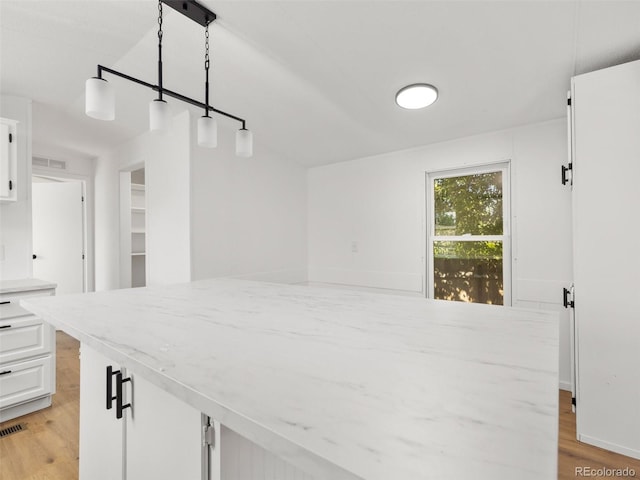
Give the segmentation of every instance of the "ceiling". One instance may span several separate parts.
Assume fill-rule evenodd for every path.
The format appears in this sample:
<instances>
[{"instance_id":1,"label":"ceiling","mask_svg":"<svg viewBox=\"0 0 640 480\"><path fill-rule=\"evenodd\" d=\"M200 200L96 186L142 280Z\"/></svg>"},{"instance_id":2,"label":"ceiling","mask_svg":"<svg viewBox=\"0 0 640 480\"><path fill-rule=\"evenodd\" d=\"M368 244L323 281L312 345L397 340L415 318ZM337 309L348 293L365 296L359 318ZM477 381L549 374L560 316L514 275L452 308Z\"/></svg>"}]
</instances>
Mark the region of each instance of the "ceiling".
<instances>
[{"instance_id":1,"label":"ceiling","mask_svg":"<svg viewBox=\"0 0 640 480\"><path fill-rule=\"evenodd\" d=\"M247 127L254 131L254 152L279 155L307 166L327 164L565 116L566 95L571 76L640 58L640 1L388 1L376 0L202 1L219 16L211 28L212 56L212 105L247 119ZM157 3L153 1L82 0L64 1L0 0L0 93L33 98L34 154L56 158L94 158L148 129L147 104L154 96L152 91L106 74L116 90L116 122L102 122L84 116L84 81L94 74L98 63L156 84ZM203 99L203 28L165 7L163 54L165 87L192 97ZM433 106L419 111L402 110L394 104L394 93L405 84L427 82L438 87L441 96ZM232 142L236 123L221 119L220 142ZM171 102L175 113L186 107L179 102Z\"/></svg>"}]
</instances>

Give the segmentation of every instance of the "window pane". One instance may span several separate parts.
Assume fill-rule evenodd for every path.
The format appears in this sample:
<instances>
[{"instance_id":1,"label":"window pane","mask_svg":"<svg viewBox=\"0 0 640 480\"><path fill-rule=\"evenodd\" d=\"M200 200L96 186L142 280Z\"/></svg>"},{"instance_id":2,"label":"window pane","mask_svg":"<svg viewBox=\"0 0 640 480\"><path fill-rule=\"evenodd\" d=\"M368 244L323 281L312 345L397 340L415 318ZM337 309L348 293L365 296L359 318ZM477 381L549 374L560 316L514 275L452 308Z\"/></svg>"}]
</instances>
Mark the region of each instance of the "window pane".
<instances>
[{"instance_id":1,"label":"window pane","mask_svg":"<svg viewBox=\"0 0 640 480\"><path fill-rule=\"evenodd\" d=\"M434 298L457 301L503 305L504 301L503 276L503 265L502 260L503 254L502 241L434 241L433 245L434 253L433 263L434 271Z\"/></svg>"},{"instance_id":2,"label":"window pane","mask_svg":"<svg viewBox=\"0 0 640 480\"><path fill-rule=\"evenodd\" d=\"M476 235L502 235L503 231L502 208L502 172L495 172L434 179L435 236L458 236L467 234Z\"/></svg>"}]
</instances>

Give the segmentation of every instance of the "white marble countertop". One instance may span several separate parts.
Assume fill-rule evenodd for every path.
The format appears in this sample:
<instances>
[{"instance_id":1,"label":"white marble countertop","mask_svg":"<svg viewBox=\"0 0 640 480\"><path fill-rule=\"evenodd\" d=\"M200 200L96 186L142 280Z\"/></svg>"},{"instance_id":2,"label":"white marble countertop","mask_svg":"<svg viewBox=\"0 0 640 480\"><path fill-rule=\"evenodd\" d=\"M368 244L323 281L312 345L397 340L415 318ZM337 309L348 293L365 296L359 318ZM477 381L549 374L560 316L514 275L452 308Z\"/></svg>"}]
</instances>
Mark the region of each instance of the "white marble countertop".
<instances>
[{"instance_id":1,"label":"white marble countertop","mask_svg":"<svg viewBox=\"0 0 640 480\"><path fill-rule=\"evenodd\" d=\"M226 425L319 479L411 480L416 479L555 479L557 475L558 369L558 319L555 313L358 292L225 279L215 279L174 286L124 290L23 301L23 305L47 321Z\"/></svg>"},{"instance_id":2,"label":"white marble countertop","mask_svg":"<svg viewBox=\"0 0 640 480\"><path fill-rule=\"evenodd\" d=\"M0 294L6 294L27 291L32 291L50 289L56 288L56 283L32 278L23 278L25 279L0 280Z\"/></svg>"}]
</instances>

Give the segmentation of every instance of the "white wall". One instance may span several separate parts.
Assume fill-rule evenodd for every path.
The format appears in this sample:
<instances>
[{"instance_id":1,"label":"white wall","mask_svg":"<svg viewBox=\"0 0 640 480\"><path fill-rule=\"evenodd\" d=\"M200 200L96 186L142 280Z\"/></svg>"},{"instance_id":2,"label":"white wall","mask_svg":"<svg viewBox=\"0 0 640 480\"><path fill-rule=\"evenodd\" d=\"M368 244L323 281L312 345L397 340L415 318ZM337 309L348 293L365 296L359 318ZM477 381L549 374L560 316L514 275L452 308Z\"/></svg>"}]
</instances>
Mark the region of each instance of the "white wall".
<instances>
[{"instance_id":1,"label":"white wall","mask_svg":"<svg viewBox=\"0 0 640 480\"><path fill-rule=\"evenodd\" d=\"M113 151L97 159L95 165L95 196L94 200L95 230L95 291L118 289L120 284L119 235L119 158L118 151Z\"/></svg>"},{"instance_id":2,"label":"white wall","mask_svg":"<svg viewBox=\"0 0 640 480\"><path fill-rule=\"evenodd\" d=\"M117 150L98 159L96 165L96 290L120 288L119 233L119 172L144 162L146 175L147 215L147 284L174 283L216 276L233 276L270 281L294 283L306 281L307 242L306 217L306 172L304 168L263 151L257 138L254 157L250 159L235 157L235 128L220 122L219 147L211 150L198 147L195 136L195 119L187 111L174 116L171 134L158 137L145 133Z\"/></svg>"},{"instance_id":3,"label":"white wall","mask_svg":"<svg viewBox=\"0 0 640 480\"><path fill-rule=\"evenodd\" d=\"M253 158L242 158L235 155L235 125L228 127L221 125L217 149L208 149L197 146L193 124L191 193L192 217L192 279L222 276L230 276L274 282L297 283L306 281L307 248L306 221L307 211L306 172L305 168L264 151L260 138L255 139Z\"/></svg>"},{"instance_id":4,"label":"white wall","mask_svg":"<svg viewBox=\"0 0 640 480\"><path fill-rule=\"evenodd\" d=\"M570 188L562 186L559 180L560 165L567 162L566 120L557 120L443 143L310 169L308 175L308 189L309 281L345 284L419 292L423 292L425 283L425 225L426 219L425 172L512 160L513 306L560 310L560 378L562 387L569 388L569 363L568 312L561 307L562 287L570 284L572 276ZM352 252L353 242L357 242L357 252Z\"/></svg>"},{"instance_id":5,"label":"white wall","mask_svg":"<svg viewBox=\"0 0 640 480\"><path fill-rule=\"evenodd\" d=\"M190 164L189 141L189 113L184 111L174 117L171 131L163 135L144 133L118 148L97 159L95 180L96 268L96 291L121 288L120 267L120 173L144 165L146 177L147 285L185 282L190 280L189 213L189 192Z\"/></svg>"},{"instance_id":6,"label":"white wall","mask_svg":"<svg viewBox=\"0 0 640 480\"><path fill-rule=\"evenodd\" d=\"M17 202L0 203L0 279L15 279L31 277L32 273L32 226L31 203L31 161L32 139L32 103L30 99L1 95L0 100L0 117L18 120L17 131Z\"/></svg>"},{"instance_id":7,"label":"white wall","mask_svg":"<svg viewBox=\"0 0 640 480\"><path fill-rule=\"evenodd\" d=\"M144 154L138 156L145 158L146 206L146 251L147 285L166 284L188 282L191 278L190 219L190 136L190 114L186 111L174 117L170 133L156 137L150 133L145 135L146 142Z\"/></svg>"}]
</instances>

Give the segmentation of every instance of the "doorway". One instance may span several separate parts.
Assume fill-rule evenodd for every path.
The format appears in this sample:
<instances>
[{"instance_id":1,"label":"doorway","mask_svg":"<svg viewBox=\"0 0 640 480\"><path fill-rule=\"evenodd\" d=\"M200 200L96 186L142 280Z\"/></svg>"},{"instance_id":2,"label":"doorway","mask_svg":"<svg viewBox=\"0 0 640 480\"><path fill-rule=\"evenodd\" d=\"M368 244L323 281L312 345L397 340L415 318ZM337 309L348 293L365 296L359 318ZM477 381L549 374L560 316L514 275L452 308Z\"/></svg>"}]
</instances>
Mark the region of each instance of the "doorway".
<instances>
[{"instance_id":1,"label":"doorway","mask_svg":"<svg viewBox=\"0 0 640 480\"><path fill-rule=\"evenodd\" d=\"M32 175L32 225L33 247L33 277L57 283L56 294L82 293L87 291L85 185L84 181L37 175Z\"/></svg>"},{"instance_id":2,"label":"doorway","mask_svg":"<svg viewBox=\"0 0 640 480\"><path fill-rule=\"evenodd\" d=\"M146 286L147 271L146 250L146 187L144 166L137 165L134 170L120 171L120 283L120 288L133 288Z\"/></svg>"}]
</instances>

